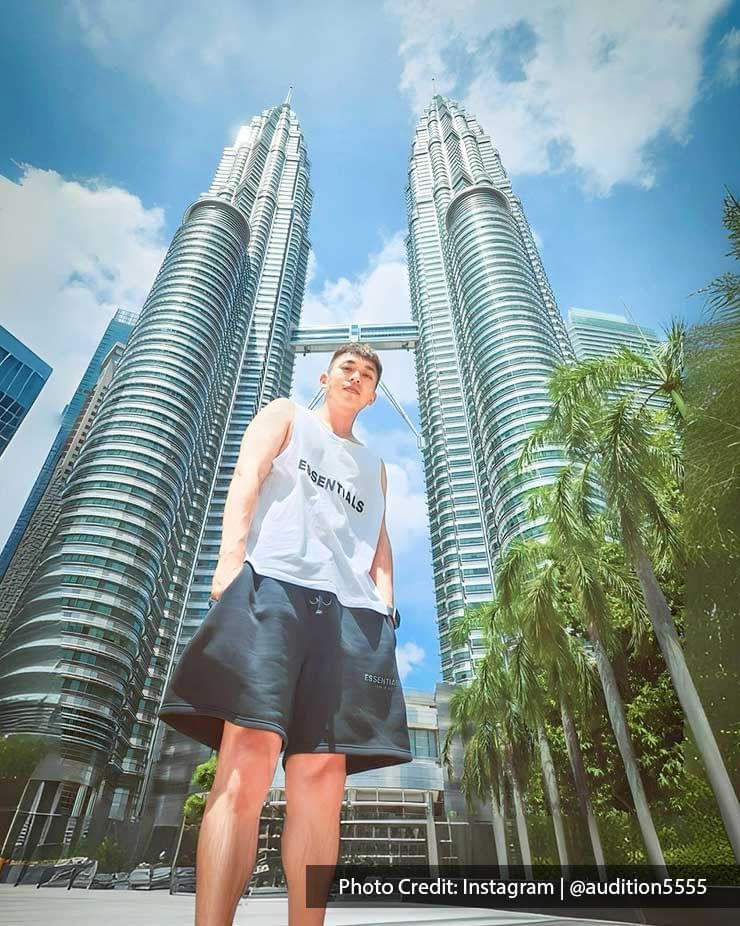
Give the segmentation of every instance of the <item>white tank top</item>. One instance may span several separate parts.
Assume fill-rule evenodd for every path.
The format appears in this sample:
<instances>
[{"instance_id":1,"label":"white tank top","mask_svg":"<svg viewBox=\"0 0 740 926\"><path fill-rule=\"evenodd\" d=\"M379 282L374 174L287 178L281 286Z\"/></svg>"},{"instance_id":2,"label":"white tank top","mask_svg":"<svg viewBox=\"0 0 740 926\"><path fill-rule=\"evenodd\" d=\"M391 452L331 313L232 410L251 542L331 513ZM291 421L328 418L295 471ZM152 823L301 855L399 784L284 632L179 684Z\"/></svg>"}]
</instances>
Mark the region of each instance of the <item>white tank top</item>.
<instances>
[{"instance_id":1,"label":"white tank top","mask_svg":"<svg viewBox=\"0 0 740 926\"><path fill-rule=\"evenodd\" d=\"M332 591L345 606L368 608L386 614L388 609L369 573L376 552L385 506L381 480L381 459L365 446L338 436L313 413L294 403L295 411L291 437L288 444L274 460L270 471L262 485L247 540L245 558L257 573L313 589Z\"/></svg>"}]
</instances>

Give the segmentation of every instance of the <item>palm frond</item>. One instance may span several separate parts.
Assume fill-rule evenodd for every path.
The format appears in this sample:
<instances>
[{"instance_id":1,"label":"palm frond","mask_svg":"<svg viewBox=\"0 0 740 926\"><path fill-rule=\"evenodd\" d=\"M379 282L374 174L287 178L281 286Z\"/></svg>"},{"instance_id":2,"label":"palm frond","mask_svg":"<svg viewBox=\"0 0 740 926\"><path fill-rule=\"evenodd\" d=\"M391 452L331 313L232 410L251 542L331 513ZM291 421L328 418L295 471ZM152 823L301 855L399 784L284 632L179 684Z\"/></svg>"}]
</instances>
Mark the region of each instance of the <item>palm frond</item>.
<instances>
[{"instance_id":1,"label":"palm frond","mask_svg":"<svg viewBox=\"0 0 740 926\"><path fill-rule=\"evenodd\" d=\"M495 584L501 609L510 610L513 606L527 577L536 567L538 562L543 556L543 548L537 541L516 539L509 545L499 563L495 578Z\"/></svg>"},{"instance_id":2,"label":"palm frond","mask_svg":"<svg viewBox=\"0 0 740 926\"><path fill-rule=\"evenodd\" d=\"M740 273L728 272L715 279L705 290L708 295L706 306L709 321L715 324L735 326L740 324ZM740 203L728 189L724 204L723 223L728 232L731 249L729 255L740 261Z\"/></svg>"},{"instance_id":3,"label":"palm frond","mask_svg":"<svg viewBox=\"0 0 740 926\"><path fill-rule=\"evenodd\" d=\"M460 647L466 644L473 630L480 630L485 629L487 622L487 616L485 612L484 606L466 608L463 614L453 620L450 627L449 638L450 644L454 647Z\"/></svg>"}]
</instances>

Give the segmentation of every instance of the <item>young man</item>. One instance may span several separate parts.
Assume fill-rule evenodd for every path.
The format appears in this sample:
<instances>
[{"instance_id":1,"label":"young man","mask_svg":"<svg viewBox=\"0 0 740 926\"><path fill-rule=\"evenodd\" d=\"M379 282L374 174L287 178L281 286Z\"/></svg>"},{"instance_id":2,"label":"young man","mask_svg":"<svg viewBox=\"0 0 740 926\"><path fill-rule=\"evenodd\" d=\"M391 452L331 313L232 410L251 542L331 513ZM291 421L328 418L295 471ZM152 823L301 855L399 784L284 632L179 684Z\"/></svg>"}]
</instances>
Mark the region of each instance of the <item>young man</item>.
<instances>
[{"instance_id":1,"label":"young man","mask_svg":"<svg viewBox=\"0 0 740 926\"><path fill-rule=\"evenodd\" d=\"M396 664L392 555L385 524L386 473L382 460L354 437L352 429L358 413L374 402L382 368L377 354L365 345L350 343L336 351L320 380L326 401L315 414L285 398L274 401L257 414L245 432L225 507L220 554L212 586L213 607L183 653L164 696L159 716L177 729L219 751L217 771L201 825L197 853L196 926L229 926L255 862L260 815L281 749L285 750L286 819L281 843L283 864L288 884L290 926L322 926L325 910L305 908L306 865L335 865L339 847L339 816L346 774L411 761L405 707Z\"/></svg>"}]
</instances>

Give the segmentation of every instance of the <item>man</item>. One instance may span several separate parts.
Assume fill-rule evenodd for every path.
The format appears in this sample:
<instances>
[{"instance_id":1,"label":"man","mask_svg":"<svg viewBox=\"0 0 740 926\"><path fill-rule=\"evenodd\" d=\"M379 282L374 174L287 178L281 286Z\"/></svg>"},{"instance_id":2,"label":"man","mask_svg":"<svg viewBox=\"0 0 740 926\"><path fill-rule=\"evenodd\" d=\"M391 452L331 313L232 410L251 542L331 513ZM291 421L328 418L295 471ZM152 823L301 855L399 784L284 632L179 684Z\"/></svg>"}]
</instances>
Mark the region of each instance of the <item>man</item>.
<instances>
[{"instance_id":1,"label":"man","mask_svg":"<svg viewBox=\"0 0 740 926\"><path fill-rule=\"evenodd\" d=\"M392 554L385 523L386 472L383 462L351 433L358 413L375 401L382 368L378 355L368 346L350 342L336 351L320 379L325 401L316 414L285 399L276 399L257 414L245 432L225 507L220 554L212 585L213 607L182 655L164 697L159 716L177 729L219 750L217 770L201 825L197 853L196 926L229 926L255 863L260 815L281 749L285 748L286 818L281 844L283 865L288 883L290 926L322 926L325 910L305 907L306 865L335 865L338 856L340 811L346 774L411 761L405 707L396 664Z\"/></svg>"}]
</instances>

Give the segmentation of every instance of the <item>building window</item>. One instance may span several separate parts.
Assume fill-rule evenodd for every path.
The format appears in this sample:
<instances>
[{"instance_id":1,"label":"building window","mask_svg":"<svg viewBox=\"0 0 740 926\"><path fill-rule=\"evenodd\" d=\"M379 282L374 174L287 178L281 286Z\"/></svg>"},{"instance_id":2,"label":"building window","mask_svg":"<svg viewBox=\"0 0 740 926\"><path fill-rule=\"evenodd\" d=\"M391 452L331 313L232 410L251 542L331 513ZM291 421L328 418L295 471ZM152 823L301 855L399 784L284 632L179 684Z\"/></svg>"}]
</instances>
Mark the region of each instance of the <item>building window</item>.
<instances>
[{"instance_id":1,"label":"building window","mask_svg":"<svg viewBox=\"0 0 740 926\"><path fill-rule=\"evenodd\" d=\"M435 730L415 728L410 728L409 732L411 751L414 757L423 758L438 758L438 753L437 735Z\"/></svg>"}]
</instances>

